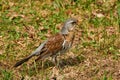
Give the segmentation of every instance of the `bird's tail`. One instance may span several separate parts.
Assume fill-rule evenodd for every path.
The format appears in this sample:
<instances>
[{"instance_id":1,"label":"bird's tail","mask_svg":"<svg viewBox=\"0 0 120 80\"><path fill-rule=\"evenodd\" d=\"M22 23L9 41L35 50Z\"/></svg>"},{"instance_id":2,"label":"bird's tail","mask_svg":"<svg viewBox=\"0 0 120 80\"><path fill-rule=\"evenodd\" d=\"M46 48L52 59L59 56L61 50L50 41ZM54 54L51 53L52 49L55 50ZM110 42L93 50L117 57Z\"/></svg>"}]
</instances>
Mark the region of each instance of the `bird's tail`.
<instances>
[{"instance_id":1,"label":"bird's tail","mask_svg":"<svg viewBox=\"0 0 120 80\"><path fill-rule=\"evenodd\" d=\"M29 56L17 62L14 66L15 67L17 67L25 62L27 62L32 56L33 55Z\"/></svg>"},{"instance_id":2,"label":"bird's tail","mask_svg":"<svg viewBox=\"0 0 120 80\"><path fill-rule=\"evenodd\" d=\"M42 49L46 43L48 41L46 41L42 43L32 54L25 58L17 62L13 67L17 67L25 62L29 61L28 60L34 56L40 55Z\"/></svg>"}]
</instances>

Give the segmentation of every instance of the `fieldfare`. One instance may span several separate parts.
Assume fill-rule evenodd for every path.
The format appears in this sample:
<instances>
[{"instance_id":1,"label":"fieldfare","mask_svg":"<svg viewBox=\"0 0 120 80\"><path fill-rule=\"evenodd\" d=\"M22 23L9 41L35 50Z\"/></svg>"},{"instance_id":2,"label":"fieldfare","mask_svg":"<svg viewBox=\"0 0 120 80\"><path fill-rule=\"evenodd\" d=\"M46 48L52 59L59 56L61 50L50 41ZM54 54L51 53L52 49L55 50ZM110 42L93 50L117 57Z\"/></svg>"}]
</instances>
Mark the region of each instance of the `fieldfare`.
<instances>
[{"instance_id":1,"label":"fieldfare","mask_svg":"<svg viewBox=\"0 0 120 80\"><path fill-rule=\"evenodd\" d=\"M71 19L66 20L60 32L53 36L52 36L41 44L32 54L25 58L17 62L14 66L15 67L17 67L25 62L26 62L31 58L34 56L38 56L38 58L34 61L43 60L44 58L51 57L52 57L52 59L55 64L59 64L57 61L57 56L60 54L64 53L72 46L75 35L74 32L75 32L74 30L75 26L77 23L77 19L73 18L69 18Z\"/></svg>"}]
</instances>

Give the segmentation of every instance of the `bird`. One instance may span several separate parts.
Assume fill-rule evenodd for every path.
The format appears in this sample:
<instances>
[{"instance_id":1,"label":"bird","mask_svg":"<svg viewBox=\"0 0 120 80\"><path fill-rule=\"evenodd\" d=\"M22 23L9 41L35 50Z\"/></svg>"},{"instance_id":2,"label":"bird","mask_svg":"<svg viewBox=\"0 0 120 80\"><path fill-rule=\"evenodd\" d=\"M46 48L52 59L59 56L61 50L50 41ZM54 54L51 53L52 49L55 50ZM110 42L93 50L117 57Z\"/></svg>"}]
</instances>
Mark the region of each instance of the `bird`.
<instances>
[{"instance_id":1,"label":"bird","mask_svg":"<svg viewBox=\"0 0 120 80\"><path fill-rule=\"evenodd\" d=\"M38 56L37 57L35 60L35 61L42 60L48 57L51 57L53 62L55 65L59 65L57 58L58 55L66 53L72 46L75 36L75 30L74 32L75 28L76 24L77 26L78 20L75 18L70 18L66 20L63 25L62 29L60 30L61 31L52 36L47 39L42 43L41 44L37 49L28 56L24 58L17 62L16 63L13 67L17 67L24 63L25 62L26 62L31 58L34 56Z\"/></svg>"}]
</instances>

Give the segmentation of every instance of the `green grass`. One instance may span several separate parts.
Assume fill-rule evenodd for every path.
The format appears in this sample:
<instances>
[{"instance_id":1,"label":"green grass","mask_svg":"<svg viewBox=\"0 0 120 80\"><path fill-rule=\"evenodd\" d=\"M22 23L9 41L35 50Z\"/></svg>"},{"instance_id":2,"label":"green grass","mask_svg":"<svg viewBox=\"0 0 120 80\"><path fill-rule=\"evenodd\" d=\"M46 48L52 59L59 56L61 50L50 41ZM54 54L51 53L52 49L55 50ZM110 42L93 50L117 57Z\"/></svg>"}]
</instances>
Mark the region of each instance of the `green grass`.
<instances>
[{"instance_id":1,"label":"green grass","mask_svg":"<svg viewBox=\"0 0 120 80\"><path fill-rule=\"evenodd\" d=\"M39 46L42 41L46 39L49 35L52 35L58 32L59 32L59 26L67 19L71 17L76 17L79 21L78 26L78 30L81 30L82 34L77 42L79 43L76 48L71 50L77 57L72 61L77 64L70 65L69 59L66 59L65 62L67 64L63 70L60 70L59 75L63 77L63 80L68 78L68 76L64 75L68 72L66 70L67 68L74 71L78 76L83 74L81 73L76 73L76 68L82 72L83 72L85 76L89 79L111 80L117 79L117 78L114 74L108 73L103 73L100 67L102 64L99 66L99 70L98 73L91 77L90 78L87 74L91 69L94 65L91 66L91 68L86 68L86 61L89 62L89 55L93 58L98 58L98 64L95 65L98 66L100 62L104 59L106 62L109 57L114 64L119 65L116 63L120 61L119 57L120 57L120 24L120 2L116 0L102 0L104 1L96 0L45 0L47 1L38 0L32 1L34 0L21 0L17 1L15 0L11 1L7 0L1 0L0 3L0 66L1 66L3 70L0 69L1 70L0 75L0 79L5 80L16 80L22 78L22 77L26 79L27 78L33 80L38 78L48 80L52 74L52 70L53 66L52 63L45 61L44 66L46 68L41 68L40 64L40 69L38 68L37 64L29 65L33 60L29 61L29 63L24 63L20 68L22 69L11 69L11 68L15 63L15 62L28 55L38 46ZM113 69L113 73L117 71L119 66L114 70ZM70 78L77 79L75 75ZM78 35L81 33L79 32L76 34ZM90 63L94 64L96 63L92 62ZM84 68L88 70L84 71ZM97 74L100 72L101 75ZM107 66L111 68L113 67ZM31 68L35 67L35 69ZM82 69L79 68L82 67ZM81 65L83 66L78 66Z\"/></svg>"},{"instance_id":2,"label":"green grass","mask_svg":"<svg viewBox=\"0 0 120 80\"><path fill-rule=\"evenodd\" d=\"M2 75L2 80L13 80L13 75L11 71L1 70L0 70L2 74L1 77Z\"/></svg>"}]
</instances>

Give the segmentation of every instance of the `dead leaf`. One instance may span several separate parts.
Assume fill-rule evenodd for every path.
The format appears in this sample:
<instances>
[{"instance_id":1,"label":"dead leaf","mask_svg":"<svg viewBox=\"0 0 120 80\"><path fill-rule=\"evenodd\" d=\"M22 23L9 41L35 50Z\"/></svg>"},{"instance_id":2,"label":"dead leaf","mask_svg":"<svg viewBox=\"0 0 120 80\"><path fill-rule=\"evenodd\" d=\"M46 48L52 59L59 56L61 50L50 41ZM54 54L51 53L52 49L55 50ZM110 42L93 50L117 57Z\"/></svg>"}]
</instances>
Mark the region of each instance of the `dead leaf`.
<instances>
[{"instance_id":1,"label":"dead leaf","mask_svg":"<svg viewBox=\"0 0 120 80\"><path fill-rule=\"evenodd\" d=\"M0 50L0 55L4 54L2 53L4 52Z\"/></svg>"},{"instance_id":2,"label":"dead leaf","mask_svg":"<svg viewBox=\"0 0 120 80\"><path fill-rule=\"evenodd\" d=\"M101 18L105 16L101 13L99 13L95 15L99 18Z\"/></svg>"},{"instance_id":3,"label":"dead leaf","mask_svg":"<svg viewBox=\"0 0 120 80\"><path fill-rule=\"evenodd\" d=\"M99 12L93 11L92 14L97 17L99 18L103 18L105 16L103 14Z\"/></svg>"},{"instance_id":4,"label":"dead leaf","mask_svg":"<svg viewBox=\"0 0 120 80\"><path fill-rule=\"evenodd\" d=\"M108 35L112 35L115 34L116 30L115 31L115 27L110 26L112 27L108 27L107 26L106 31Z\"/></svg>"},{"instance_id":5,"label":"dead leaf","mask_svg":"<svg viewBox=\"0 0 120 80\"><path fill-rule=\"evenodd\" d=\"M56 27L57 29L61 30L62 26L61 24L57 24Z\"/></svg>"}]
</instances>

